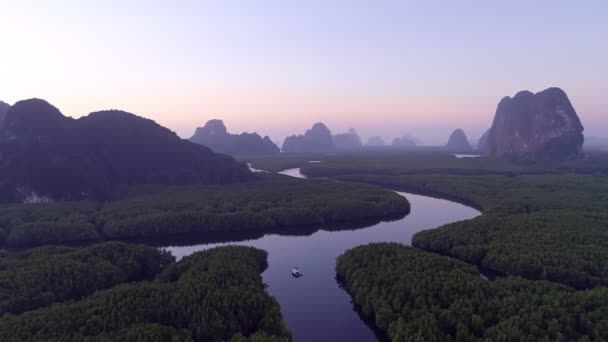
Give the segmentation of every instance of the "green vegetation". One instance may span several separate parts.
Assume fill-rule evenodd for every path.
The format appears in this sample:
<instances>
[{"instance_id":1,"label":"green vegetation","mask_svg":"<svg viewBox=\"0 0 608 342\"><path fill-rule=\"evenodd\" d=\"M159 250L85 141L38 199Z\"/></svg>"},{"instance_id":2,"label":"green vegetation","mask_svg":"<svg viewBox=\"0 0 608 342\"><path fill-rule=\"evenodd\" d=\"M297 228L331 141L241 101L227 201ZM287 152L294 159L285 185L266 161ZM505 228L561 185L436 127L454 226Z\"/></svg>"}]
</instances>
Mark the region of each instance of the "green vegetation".
<instances>
[{"instance_id":1,"label":"green vegetation","mask_svg":"<svg viewBox=\"0 0 608 342\"><path fill-rule=\"evenodd\" d=\"M361 152L339 152L335 154L317 153L290 154L271 157L252 158L247 160L254 168L275 172L290 168L302 168L302 172L311 177L329 177L348 174L401 175L408 174L442 174L475 175L500 174L510 176L521 174L572 173L585 173L589 174L608 173L608 152L589 152L589 156L584 159L541 164L537 163L517 163L485 157L471 158L457 158L440 148L428 148L418 147L413 150L391 149L368 149ZM312 160L327 161L323 163L308 163Z\"/></svg>"},{"instance_id":2,"label":"green vegetation","mask_svg":"<svg viewBox=\"0 0 608 342\"><path fill-rule=\"evenodd\" d=\"M193 254L169 266L155 277L154 281L125 284L101 291L77 301L70 301L16 315L5 315L0 318L0 341L42 340L69 341L91 340L97 341L134 340L159 341L219 341L232 339L236 341L288 341L290 336L283 322L278 303L266 293L260 274L267 266L266 252L250 247L232 247L217 248ZM64 250L37 250L31 254L61 254Z\"/></svg>"},{"instance_id":3,"label":"green vegetation","mask_svg":"<svg viewBox=\"0 0 608 342\"><path fill-rule=\"evenodd\" d=\"M314 160L325 160L332 157L324 153L282 153L278 156L273 156L246 158L241 160L251 163L252 167L274 173L289 169L302 167L309 164L309 161Z\"/></svg>"},{"instance_id":4,"label":"green vegetation","mask_svg":"<svg viewBox=\"0 0 608 342\"><path fill-rule=\"evenodd\" d=\"M84 202L62 202L50 204L14 205L0 205L0 244L5 242L9 246L17 247L41 245L52 243L69 243L79 241L94 241L102 239L93 224L92 217L96 211L97 203Z\"/></svg>"},{"instance_id":5,"label":"green vegetation","mask_svg":"<svg viewBox=\"0 0 608 342\"><path fill-rule=\"evenodd\" d=\"M0 243L4 239L7 246L18 247L108 239L121 239L234 231L265 231L315 225L319 226L368 219L404 215L409 211L409 203L402 197L392 192L360 184L339 183L323 180L306 181L278 175L260 175L260 181L219 186L150 186L125 189L120 199L107 202L68 202L28 205L6 205L0 208Z\"/></svg>"},{"instance_id":6,"label":"green vegetation","mask_svg":"<svg viewBox=\"0 0 608 342\"><path fill-rule=\"evenodd\" d=\"M608 231L608 176L560 174L556 175L529 175L509 177L499 175L474 177L447 175L409 175L392 177L367 175L337 177L338 179L359 180L422 193L443 195L467 203L474 203L485 212L481 217L418 233L413 237L413 244L423 249L459 258L503 274L517 275L531 279L544 279L563 283L579 288L588 288L608 284L608 268L604 262L608 257L608 241L605 237Z\"/></svg>"},{"instance_id":7,"label":"green vegetation","mask_svg":"<svg viewBox=\"0 0 608 342\"><path fill-rule=\"evenodd\" d=\"M551 173L537 173L549 165L531 165L509 164L503 168L504 161L494 161L488 158L459 159L436 155L428 156L430 167L423 167L425 157L380 155L366 157L342 156L333 161L308 166L303 170L307 175L328 176L338 180L369 183L402 190L448 198L482 209L484 214L477 218L418 233L413 237L413 244L423 249L459 258L505 275L516 275L531 279L543 279L562 283L579 288L589 288L608 285L608 267L605 262L608 258L608 211L608 177L598 165L596 173L566 173L556 166ZM491 168L513 170L520 168L517 174L510 172L475 174L460 165L465 162L474 165L486 164L486 171ZM604 159L595 157L580 161L581 165L602 164ZM448 165L451 161L454 165L439 172L435 167L439 164Z\"/></svg>"},{"instance_id":8,"label":"green vegetation","mask_svg":"<svg viewBox=\"0 0 608 342\"><path fill-rule=\"evenodd\" d=\"M608 288L599 288L583 291L576 291L569 287L544 281L531 281L516 277L505 277L490 282L482 279L476 268L463 262L394 243L380 243L357 247L346 252L338 258L336 271L364 314L372 318L376 326L394 341L470 341L483 340L502 341L573 340L584 341L608 339Z\"/></svg>"},{"instance_id":9,"label":"green vegetation","mask_svg":"<svg viewBox=\"0 0 608 342\"><path fill-rule=\"evenodd\" d=\"M174 260L170 254L151 247L114 242L109 242L81 249L62 247L45 247L15 254L0 254L0 316L5 313L18 313L70 299L77 299L91 294L97 290L109 288L121 283L151 279Z\"/></svg>"}]
</instances>

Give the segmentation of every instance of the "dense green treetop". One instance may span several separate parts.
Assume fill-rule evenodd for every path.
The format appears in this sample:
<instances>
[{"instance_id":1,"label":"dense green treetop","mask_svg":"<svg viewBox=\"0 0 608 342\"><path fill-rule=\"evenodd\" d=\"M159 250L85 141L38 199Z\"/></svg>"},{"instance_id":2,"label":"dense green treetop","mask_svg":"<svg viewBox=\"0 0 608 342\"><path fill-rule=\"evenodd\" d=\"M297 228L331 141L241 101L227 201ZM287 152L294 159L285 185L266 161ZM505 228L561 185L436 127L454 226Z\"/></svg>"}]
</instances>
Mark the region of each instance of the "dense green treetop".
<instances>
[{"instance_id":1,"label":"dense green treetop","mask_svg":"<svg viewBox=\"0 0 608 342\"><path fill-rule=\"evenodd\" d=\"M17 253L0 253L0 316L5 313L17 313L72 299L79 299L101 289L105 289L126 282L150 280L175 260L169 253L150 247L114 242L110 242L83 248L57 247L44 247Z\"/></svg>"},{"instance_id":2,"label":"dense green treetop","mask_svg":"<svg viewBox=\"0 0 608 342\"><path fill-rule=\"evenodd\" d=\"M532 281L516 277L506 277L491 281L483 280L475 267L457 260L394 243L380 243L356 247L342 254L337 261L336 272L363 313L372 319L374 324L393 341L468 341L485 340L502 341L575 340L584 341L608 339L608 289L603 287L584 291L576 291L569 287L543 281Z\"/></svg>"},{"instance_id":3,"label":"dense green treetop","mask_svg":"<svg viewBox=\"0 0 608 342\"><path fill-rule=\"evenodd\" d=\"M532 279L545 279L570 285L580 289L608 285L608 267L604 261L608 258L608 211L608 178L602 166L608 159L608 154L598 153L583 160L546 164L517 164L489 158L454 158L436 153L413 152L399 155L385 153L352 155L345 154L329 157L325 163L307 164L302 171L309 175L330 177L337 180L368 183L391 188L456 200L483 210L483 216L418 233L413 238L414 245L427 250L457 257L503 274L517 275Z\"/></svg>"},{"instance_id":4,"label":"dense green treetop","mask_svg":"<svg viewBox=\"0 0 608 342\"><path fill-rule=\"evenodd\" d=\"M288 341L290 336L282 319L278 303L266 293L260 274L267 266L266 252L250 247L227 246L196 253L168 267L151 282L143 282L119 285L76 301L71 301L15 315L6 315L0 318L0 341L42 340L79 341L90 339L97 341L123 340L182 341L221 341L233 338L237 341Z\"/></svg>"},{"instance_id":5,"label":"dense green treetop","mask_svg":"<svg viewBox=\"0 0 608 342\"><path fill-rule=\"evenodd\" d=\"M0 242L12 247L32 246L51 243L62 243L91 241L107 239L120 239L167 236L185 234L206 234L231 231L267 231L279 229L286 232L295 227L321 227L339 223L404 215L409 212L409 204L405 198L393 192L366 185L343 183L325 180L306 181L279 175L260 175L260 181L219 186L144 186L124 188L116 200L101 202L65 202L29 205L0 205Z\"/></svg>"}]
</instances>

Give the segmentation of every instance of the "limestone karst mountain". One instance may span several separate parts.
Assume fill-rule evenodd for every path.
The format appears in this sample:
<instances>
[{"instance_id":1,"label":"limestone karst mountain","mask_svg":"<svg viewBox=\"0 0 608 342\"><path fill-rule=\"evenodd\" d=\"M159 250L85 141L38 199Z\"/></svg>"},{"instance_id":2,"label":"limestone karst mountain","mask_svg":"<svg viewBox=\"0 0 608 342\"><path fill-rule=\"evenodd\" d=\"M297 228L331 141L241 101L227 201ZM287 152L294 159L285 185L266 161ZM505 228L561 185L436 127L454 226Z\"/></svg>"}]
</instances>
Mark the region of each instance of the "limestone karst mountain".
<instances>
[{"instance_id":1,"label":"limestone karst mountain","mask_svg":"<svg viewBox=\"0 0 608 342\"><path fill-rule=\"evenodd\" d=\"M479 151L483 153L487 153L488 151L488 143L487 141L490 130L491 129L487 129L480 137L478 141L477 148Z\"/></svg>"},{"instance_id":2,"label":"limestone karst mountain","mask_svg":"<svg viewBox=\"0 0 608 342\"><path fill-rule=\"evenodd\" d=\"M282 152L328 152L335 151L336 147L330 130L322 123L318 122L313 125L312 128L307 130L304 135L294 135L287 137L284 141L282 148Z\"/></svg>"},{"instance_id":3,"label":"limestone karst mountain","mask_svg":"<svg viewBox=\"0 0 608 342\"><path fill-rule=\"evenodd\" d=\"M446 147L449 150L455 152L464 152L472 150L472 148L465 133L462 129L457 129L452 132L449 138Z\"/></svg>"},{"instance_id":4,"label":"limestone karst mountain","mask_svg":"<svg viewBox=\"0 0 608 342\"><path fill-rule=\"evenodd\" d=\"M272 142L268 136L262 137L256 133L229 134L222 120L215 119L207 122L204 127L197 128L194 134L190 139L190 141L206 146L215 152L232 155L250 156L271 155L280 153L279 148Z\"/></svg>"},{"instance_id":5,"label":"limestone karst mountain","mask_svg":"<svg viewBox=\"0 0 608 342\"><path fill-rule=\"evenodd\" d=\"M347 133L338 134L334 135L333 139L337 149L342 150L349 150L358 149L362 147L361 139L357 132L351 127Z\"/></svg>"},{"instance_id":6,"label":"limestone karst mountain","mask_svg":"<svg viewBox=\"0 0 608 342\"><path fill-rule=\"evenodd\" d=\"M584 129L578 116L565 92L558 88L549 88L535 94L529 91L521 91L512 98L508 97L503 98L498 105L491 129L487 141L489 155L496 157L535 159L567 159L581 157L584 138L582 133Z\"/></svg>"}]
</instances>

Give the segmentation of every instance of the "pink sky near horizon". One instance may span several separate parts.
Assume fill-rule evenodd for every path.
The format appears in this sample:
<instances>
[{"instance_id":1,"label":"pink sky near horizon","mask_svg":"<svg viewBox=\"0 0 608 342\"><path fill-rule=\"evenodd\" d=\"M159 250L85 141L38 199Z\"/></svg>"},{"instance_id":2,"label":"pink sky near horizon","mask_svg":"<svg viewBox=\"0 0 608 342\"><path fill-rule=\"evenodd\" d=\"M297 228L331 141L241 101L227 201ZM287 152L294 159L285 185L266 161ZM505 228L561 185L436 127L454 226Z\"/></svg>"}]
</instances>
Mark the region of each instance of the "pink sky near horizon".
<instances>
[{"instance_id":1,"label":"pink sky near horizon","mask_svg":"<svg viewBox=\"0 0 608 342\"><path fill-rule=\"evenodd\" d=\"M53 2L7 0L0 3L0 40L5 48L0 57L0 100L10 103L32 97L44 98L66 114L75 118L100 109L122 109L154 120L187 138L209 119L223 119L230 132L256 131L280 143L286 135L302 133L314 123L322 120L335 134L354 127L363 138L378 134L388 141L409 132L427 145L443 144L453 129L462 128L473 141L490 125L499 100L522 90L537 92L554 85L566 90L589 135L608 136L608 101L605 94L608 84L608 48L603 42L608 32L608 9L602 1L587 1L584 5L563 1L515 1L508 5L469 0L460 2L430 1L311 1L304 4L287 1L220 2L179 0L171 3L162 1L93 1L58 0Z\"/></svg>"}]
</instances>

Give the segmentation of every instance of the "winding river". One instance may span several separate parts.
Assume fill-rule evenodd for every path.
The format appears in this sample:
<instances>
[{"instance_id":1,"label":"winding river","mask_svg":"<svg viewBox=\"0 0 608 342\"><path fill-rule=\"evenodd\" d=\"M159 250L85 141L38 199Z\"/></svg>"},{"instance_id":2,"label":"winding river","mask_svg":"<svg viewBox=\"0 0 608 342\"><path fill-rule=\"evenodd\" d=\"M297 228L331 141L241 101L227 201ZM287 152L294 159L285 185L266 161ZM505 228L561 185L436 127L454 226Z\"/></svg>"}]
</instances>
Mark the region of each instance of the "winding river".
<instances>
[{"instance_id":1,"label":"winding river","mask_svg":"<svg viewBox=\"0 0 608 342\"><path fill-rule=\"evenodd\" d=\"M398 242L409 245L414 234L422 230L434 228L451 222L473 218L480 215L479 211L455 202L407 193L399 192L411 202L411 213L402 219L390 222L382 222L358 229L348 228L330 231L320 230L304 236L294 236L274 234L267 234L250 240L232 241L228 240L217 243L204 243L187 246L166 246L178 259L197 251L228 244L253 246L268 251L269 268L261 275L268 286L268 292L278 300L284 318L293 335L294 341L376 341L376 335L359 316L355 310L349 294L340 287L335 277L335 258L347 250L356 246L374 242ZM296 168L280 172L293 177L306 178ZM304 276L300 278L293 278L290 272L292 267L298 267Z\"/></svg>"}]
</instances>

